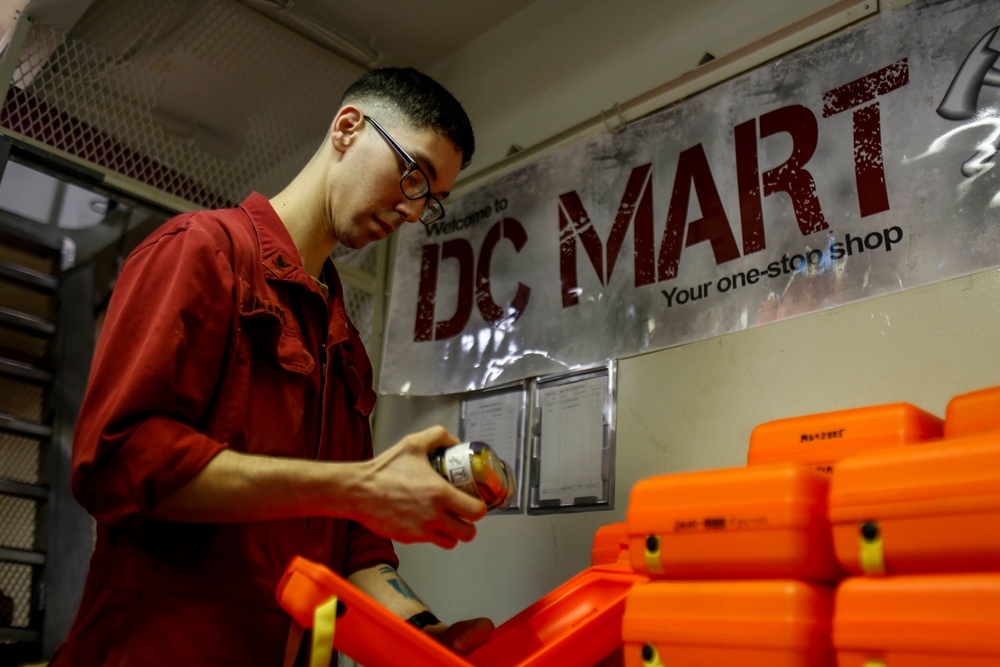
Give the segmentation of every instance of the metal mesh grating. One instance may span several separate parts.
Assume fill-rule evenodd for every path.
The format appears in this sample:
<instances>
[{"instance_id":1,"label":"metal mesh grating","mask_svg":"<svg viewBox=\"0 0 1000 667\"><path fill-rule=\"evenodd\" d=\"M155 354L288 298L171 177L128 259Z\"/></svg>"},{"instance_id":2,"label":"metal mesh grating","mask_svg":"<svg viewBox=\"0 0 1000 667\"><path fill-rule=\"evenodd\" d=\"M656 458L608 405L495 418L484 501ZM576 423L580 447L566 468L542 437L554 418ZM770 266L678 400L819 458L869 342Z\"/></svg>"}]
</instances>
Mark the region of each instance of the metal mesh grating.
<instances>
[{"instance_id":1,"label":"metal mesh grating","mask_svg":"<svg viewBox=\"0 0 1000 667\"><path fill-rule=\"evenodd\" d=\"M372 319L374 303L374 297L365 291L346 285L344 287L345 307L363 342L369 349L372 335Z\"/></svg>"},{"instance_id":2,"label":"metal mesh grating","mask_svg":"<svg viewBox=\"0 0 1000 667\"><path fill-rule=\"evenodd\" d=\"M342 272L341 276L344 288L345 307L366 346L371 351L372 342L376 333L373 329L376 300L373 290L377 289L378 255L378 248L376 244L370 244L361 249L354 250L338 244L331 256L338 267L347 267L351 272ZM356 271L372 279L364 284L351 278Z\"/></svg>"},{"instance_id":3,"label":"metal mesh grating","mask_svg":"<svg viewBox=\"0 0 1000 667\"><path fill-rule=\"evenodd\" d=\"M0 625L22 628L28 627L30 622L30 608L32 577L32 566L9 563L0 563Z\"/></svg>"},{"instance_id":4,"label":"metal mesh grating","mask_svg":"<svg viewBox=\"0 0 1000 667\"><path fill-rule=\"evenodd\" d=\"M33 386L0 377L0 412L25 420L37 423L42 422L44 392L41 387Z\"/></svg>"},{"instance_id":5,"label":"metal mesh grating","mask_svg":"<svg viewBox=\"0 0 1000 667\"><path fill-rule=\"evenodd\" d=\"M37 503L33 500L0 494L0 546L21 549L33 549L35 545L35 538Z\"/></svg>"},{"instance_id":6,"label":"metal mesh grating","mask_svg":"<svg viewBox=\"0 0 1000 667\"><path fill-rule=\"evenodd\" d=\"M231 0L94 0L69 34L35 23L16 58L8 94L0 111L0 128L87 161L100 171L118 174L138 183L135 194L154 199L159 191L206 209L234 205L254 190L270 197L285 185L317 149L345 89L363 70ZM348 266L372 280L345 280L347 308L367 345L374 339L378 252L371 246L356 252L342 247L333 254L338 265ZM42 358L46 343L20 336L2 344L19 358Z\"/></svg>"},{"instance_id":7,"label":"metal mesh grating","mask_svg":"<svg viewBox=\"0 0 1000 667\"><path fill-rule=\"evenodd\" d=\"M368 275L375 276L377 272L378 248L376 244L370 244L360 249L354 250L342 245L337 245L331 255L337 266L348 266L358 270Z\"/></svg>"},{"instance_id":8,"label":"metal mesh grating","mask_svg":"<svg viewBox=\"0 0 1000 667\"><path fill-rule=\"evenodd\" d=\"M0 117L3 127L203 207L232 206L254 189L270 196L287 183L318 145L344 89L363 71L230 0L96 0L68 36L42 25L33 26L12 77L12 85Z\"/></svg>"},{"instance_id":9,"label":"metal mesh grating","mask_svg":"<svg viewBox=\"0 0 1000 667\"><path fill-rule=\"evenodd\" d=\"M38 441L8 433L0 432L0 478L31 484L38 484L40 480L40 454Z\"/></svg>"}]
</instances>

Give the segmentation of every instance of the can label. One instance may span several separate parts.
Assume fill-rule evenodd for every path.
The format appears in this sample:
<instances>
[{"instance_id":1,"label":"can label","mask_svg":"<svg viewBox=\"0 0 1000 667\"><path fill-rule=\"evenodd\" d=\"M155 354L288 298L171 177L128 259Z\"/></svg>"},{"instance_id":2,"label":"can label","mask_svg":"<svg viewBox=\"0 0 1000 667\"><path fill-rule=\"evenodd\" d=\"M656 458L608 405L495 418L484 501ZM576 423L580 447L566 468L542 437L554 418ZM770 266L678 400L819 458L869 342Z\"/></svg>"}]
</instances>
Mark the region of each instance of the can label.
<instances>
[{"instance_id":1,"label":"can label","mask_svg":"<svg viewBox=\"0 0 1000 667\"><path fill-rule=\"evenodd\" d=\"M447 449L444 455L445 473L449 482L458 489L475 497L479 496L472 469L471 458L472 454L470 444L463 443Z\"/></svg>"}]
</instances>

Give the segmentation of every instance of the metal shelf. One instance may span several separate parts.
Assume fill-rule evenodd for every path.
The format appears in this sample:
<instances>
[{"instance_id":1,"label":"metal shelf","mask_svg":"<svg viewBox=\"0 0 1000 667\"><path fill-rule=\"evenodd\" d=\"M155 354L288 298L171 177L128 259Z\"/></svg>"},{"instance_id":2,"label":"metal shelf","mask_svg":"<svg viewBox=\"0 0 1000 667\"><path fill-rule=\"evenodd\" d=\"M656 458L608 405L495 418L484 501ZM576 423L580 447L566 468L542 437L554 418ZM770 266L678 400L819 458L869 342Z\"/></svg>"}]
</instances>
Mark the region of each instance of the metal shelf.
<instances>
[{"instance_id":1,"label":"metal shelf","mask_svg":"<svg viewBox=\"0 0 1000 667\"><path fill-rule=\"evenodd\" d=\"M52 383L53 379L53 373L34 365L0 356L0 375L4 375L14 378L18 380L30 382L39 385L48 385Z\"/></svg>"},{"instance_id":2,"label":"metal shelf","mask_svg":"<svg viewBox=\"0 0 1000 667\"><path fill-rule=\"evenodd\" d=\"M0 494L4 494L14 496L42 501L47 500L49 495L49 489L45 486L33 484L0 478Z\"/></svg>"},{"instance_id":3,"label":"metal shelf","mask_svg":"<svg viewBox=\"0 0 1000 667\"><path fill-rule=\"evenodd\" d=\"M0 307L0 325L4 325L17 330L34 335L44 337L50 337L54 335L56 331L56 325L52 322L19 311L4 307Z\"/></svg>"},{"instance_id":4,"label":"metal shelf","mask_svg":"<svg viewBox=\"0 0 1000 667\"><path fill-rule=\"evenodd\" d=\"M5 262L0 262L0 279L47 294L53 293L58 285L57 279L48 274Z\"/></svg>"},{"instance_id":5,"label":"metal shelf","mask_svg":"<svg viewBox=\"0 0 1000 667\"><path fill-rule=\"evenodd\" d=\"M23 420L5 413L0 413L0 432L6 432L39 439L49 439L52 435L52 427Z\"/></svg>"},{"instance_id":6,"label":"metal shelf","mask_svg":"<svg viewBox=\"0 0 1000 667\"><path fill-rule=\"evenodd\" d=\"M4 562L31 565L44 565L46 558L46 554L42 552L6 547L0 547L0 562Z\"/></svg>"}]
</instances>

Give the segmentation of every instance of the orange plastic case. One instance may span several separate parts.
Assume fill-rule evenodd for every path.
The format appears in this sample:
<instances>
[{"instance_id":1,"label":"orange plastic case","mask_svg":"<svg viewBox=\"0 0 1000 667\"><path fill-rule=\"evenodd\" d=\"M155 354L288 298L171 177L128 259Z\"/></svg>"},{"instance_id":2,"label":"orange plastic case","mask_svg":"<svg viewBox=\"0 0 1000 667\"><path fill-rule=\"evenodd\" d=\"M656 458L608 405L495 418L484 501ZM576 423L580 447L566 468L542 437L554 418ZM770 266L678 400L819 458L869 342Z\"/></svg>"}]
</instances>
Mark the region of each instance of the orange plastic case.
<instances>
[{"instance_id":1,"label":"orange plastic case","mask_svg":"<svg viewBox=\"0 0 1000 667\"><path fill-rule=\"evenodd\" d=\"M333 646L366 667L395 667L401 663L411 667L539 667L554 665L562 667L589 667L621 646L621 627L626 595L634 585L648 581L647 577L635 573L624 563L589 568L565 583L499 627L488 642L467 657L455 654L392 613L328 568L298 556L289 565L277 589L277 601L301 627L312 628L315 609L335 595L339 602Z\"/></svg>"},{"instance_id":2,"label":"orange plastic case","mask_svg":"<svg viewBox=\"0 0 1000 667\"><path fill-rule=\"evenodd\" d=\"M912 405L904 403L893 403L776 420L759 425L752 431L748 456L748 465L779 463L800 463L828 473L840 459L862 452L892 448L939 439L943 436L944 425L943 420Z\"/></svg>"},{"instance_id":3,"label":"orange plastic case","mask_svg":"<svg viewBox=\"0 0 1000 667\"><path fill-rule=\"evenodd\" d=\"M946 440L936 444L861 455L842 462L832 474L829 512L837 558L845 570L857 574L1000 571L1000 436L999 432Z\"/></svg>"},{"instance_id":4,"label":"orange plastic case","mask_svg":"<svg viewBox=\"0 0 1000 667\"><path fill-rule=\"evenodd\" d=\"M635 587L627 597L622 631L626 667L704 666L719 667L827 667L833 665L830 625L832 614L833 590L826 587L794 580L744 580L740 581L657 581Z\"/></svg>"},{"instance_id":5,"label":"orange plastic case","mask_svg":"<svg viewBox=\"0 0 1000 667\"><path fill-rule=\"evenodd\" d=\"M468 667L469 663L388 610L325 566L297 556L289 565L276 590L278 602L301 627L312 628L315 609L336 595L338 599L337 617L333 643L335 648L366 666L377 667L397 664L401 656L407 656L407 663L419 667Z\"/></svg>"},{"instance_id":6,"label":"orange plastic case","mask_svg":"<svg viewBox=\"0 0 1000 667\"><path fill-rule=\"evenodd\" d=\"M834 557L826 511L829 476L796 463L664 475L642 480L633 486L627 513L630 560L634 570L672 579L770 578L798 578L819 581L835 581L843 575Z\"/></svg>"},{"instance_id":7,"label":"orange plastic case","mask_svg":"<svg viewBox=\"0 0 1000 667\"><path fill-rule=\"evenodd\" d=\"M625 522L617 522L599 528L595 533L591 555L591 566L620 562L629 563L627 526Z\"/></svg>"},{"instance_id":8,"label":"orange plastic case","mask_svg":"<svg viewBox=\"0 0 1000 667\"><path fill-rule=\"evenodd\" d=\"M853 577L845 579L836 591L833 636L839 667L868 667L874 665L889 667L994 667L1000 663L1000 573L983 574L933 575L886 577Z\"/></svg>"},{"instance_id":9,"label":"orange plastic case","mask_svg":"<svg viewBox=\"0 0 1000 667\"><path fill-rule=\"evenodd\" d=\"M627 594L636 585L646 583L649 577L635 573L625 562L588 568L499 627L487 643L468 656L469 662L478 667L591 667L599 660L609 655L621 647L621 627Z\"/></svg>"},{"instance_id":10,"label":"orange plastic case","mask_svg":"<svg viewBox=\"0 0 1000 667\"><path fill-rule=\"evenodd\" d=\"M993 431L1000 431L1000 387L992 387L957 396L951 399L946 408L944 432L946 438L961 437Z\"/></svg>"}]
</instances>

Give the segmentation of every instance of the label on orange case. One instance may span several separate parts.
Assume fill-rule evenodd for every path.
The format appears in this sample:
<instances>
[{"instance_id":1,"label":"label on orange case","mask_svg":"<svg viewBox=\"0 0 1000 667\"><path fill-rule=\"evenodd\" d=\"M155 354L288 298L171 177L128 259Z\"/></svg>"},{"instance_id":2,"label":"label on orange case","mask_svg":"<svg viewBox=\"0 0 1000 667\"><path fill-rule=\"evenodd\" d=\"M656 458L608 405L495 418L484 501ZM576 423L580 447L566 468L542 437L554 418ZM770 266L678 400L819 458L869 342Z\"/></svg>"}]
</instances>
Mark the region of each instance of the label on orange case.
<instances>
[{"instance_id":1,"label":"label on orange case","mask_svg":"<svg viewBox=\"0 0 1000 667\"><path fill-rule=\"evenodd\" d=\"M674 520L673 532L691 532L733 530L756 529L766 527L769 521L767 516L753 516L737 517L716 516L710 517L679 520Z\"/></svg>"},{"instance_id":2,"label":"label on orange case","mask_svg":"<svg viewBox=\"0 0 1000 667\"><path fill-rule=\"evenodd\" d=\"M834 429L817 432L801 433L799 439L799 443L808 443L818 441L839 440L845 438L846 428L841 428L839 429Z\"/></svg>"}]
</instances>

